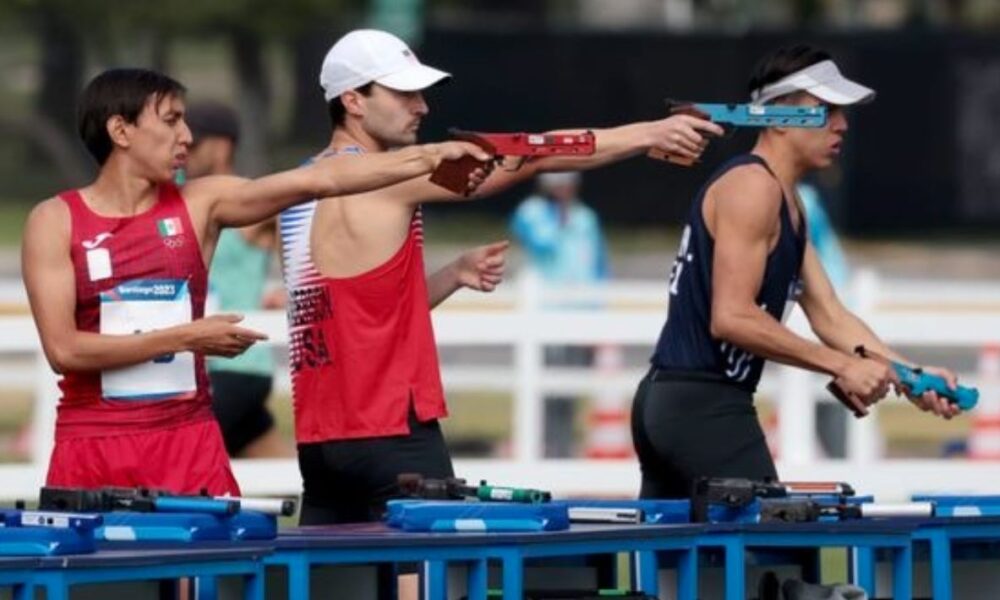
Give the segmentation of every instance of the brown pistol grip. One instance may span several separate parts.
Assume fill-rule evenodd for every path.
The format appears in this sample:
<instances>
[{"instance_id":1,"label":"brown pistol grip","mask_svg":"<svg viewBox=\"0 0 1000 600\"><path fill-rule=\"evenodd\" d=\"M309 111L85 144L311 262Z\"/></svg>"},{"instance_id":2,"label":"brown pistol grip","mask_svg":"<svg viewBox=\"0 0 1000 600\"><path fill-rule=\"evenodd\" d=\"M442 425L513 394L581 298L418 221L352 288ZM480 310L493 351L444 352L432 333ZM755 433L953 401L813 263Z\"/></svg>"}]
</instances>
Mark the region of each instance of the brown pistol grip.
<instances>
[{"instance_id":1,"label":"brown pistol grip","mask_svg":"<svg viewBox=\"0 0 1000 600\"><path fill-rule=\"evenodd\" d=\"M450 160L442 161L430 176L430 181L456 194L467 195L469 191L469 175L476 169L485 167L489 164L467 155L457 160Z\"/></svg>"},{"instance_id":2,"label":"brown pistol grip","mask_svg":"<svg viewBox=\"0 0 1000 600\"><path fill-rule=\"evenodd\" d=\"M865 416L864 414L852 401L847 392L842 389L838 383L835 380L828 383L826 387L829 392L849 410L853 413L856 418L861 418Z\"/></svg>"},{"instance_id":3,"label":"brown pistol grip","mask_svg":"<svg viewBox=\"0 0 1000 600\"><path fill-rule=\"evenodd\" d=\"M666 102L668 114L673 115L684 114L700 118L707 119L708 115L698 109L694 104L690 103L680 102L668 99ZM652 159L661 160L680 166L689 167L695 164L696 160L673 155L657 148L652 148L647 152L647 156Z\"/></svg>"},{"instance_id":4,"label":"brown pistol grip","mask_svg":"<svg viewBox=\"0 0 1000 600\"><path fill-rule=\"evenodd\" d=\"M688 167L694 165L696 161L691 159L686 158L670 154L658 148L651 148L647 153L648 158L664 161L681 166Z\"/></svg>"},{"instance_id":5,"label":"brown pistol grip","mask_svg":"<svg viewBox=\"0 0 1000 600\"><path fill-rule=\"evenodd\" d=\"M454 193L465 196L469 194L468 177L476 168L487 168L490 163L477 160L470 156L465 156L457 160L442 161L430 176L430 181ZM491 142L475 132L452 128L448 128L449 135L454 139L473 143L478 145L490 154L495 154L496 150Z\"/></svg>"}]
</instances>

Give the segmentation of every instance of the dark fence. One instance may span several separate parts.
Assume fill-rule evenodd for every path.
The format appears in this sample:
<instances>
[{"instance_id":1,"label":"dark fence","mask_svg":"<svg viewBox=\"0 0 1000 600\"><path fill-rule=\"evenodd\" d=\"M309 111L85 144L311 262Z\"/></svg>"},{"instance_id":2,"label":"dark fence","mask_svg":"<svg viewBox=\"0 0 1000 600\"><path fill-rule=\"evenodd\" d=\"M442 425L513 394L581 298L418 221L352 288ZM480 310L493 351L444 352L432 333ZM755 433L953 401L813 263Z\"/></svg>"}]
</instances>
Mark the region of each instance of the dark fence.
<instances>
[{"instance_id":1,"label":"dark fence","mask_svg":"<svg viewBox=\"0 0 1000 600\"><path fill-rule=\"evenodd\" d=\"M535 130L583 126L601 127L662 116L664 97L705 101L746 101L746 81L756 60L771 48L794 41L808 41L832 51L845 74L878 90L875 103L853 109L841 165L816 177L838 225L853 233L905 233L966 229L987 230L1000 224L1000 38L925 32L845 34L819 33L723 35L674 35L666 33L507 33L431 30L420 51L422 60L453 72L455 81L428 94L431 111L425 130L426 139L440 139L448 126L485 130ZM645 159L636 159L586 175L584 195L608 221L623 223L680 222L701 182L721 160L751 146L752 134L742 132L713 145L700 166L686 170ZM508 213L516 200L531 189L524 186L476 206L435 209Z\"/></svg>"}]
</instances>

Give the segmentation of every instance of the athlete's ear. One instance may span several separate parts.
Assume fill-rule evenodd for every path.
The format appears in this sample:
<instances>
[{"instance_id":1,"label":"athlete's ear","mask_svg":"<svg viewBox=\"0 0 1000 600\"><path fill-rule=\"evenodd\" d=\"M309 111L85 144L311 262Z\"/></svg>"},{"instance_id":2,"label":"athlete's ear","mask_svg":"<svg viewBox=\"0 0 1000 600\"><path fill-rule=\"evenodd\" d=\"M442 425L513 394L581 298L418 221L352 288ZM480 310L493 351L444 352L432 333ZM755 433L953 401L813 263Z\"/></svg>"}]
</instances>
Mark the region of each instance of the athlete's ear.
<instances>
[{"instance_id":1,"label":"athlete's ear","mask_svg":"<svg viewBox=\"0 0 1000 600\"><path fill-rule=\"evenodd\" d=\"M109 137L113 145L122 148L127 148L131 145L128 133L128 124L122 115L112 115L106 122L106 129Z\"/></svg>"},{"instance_id":2,"label":"athlete's ear","mask_svg":"<svg viewBox=\"0 0 1000 600\"><path fill-rule=\"evenodd\" d=\"M340 97L346 113L356 117L361 117L365 114L364 99L363 101L364 95L355 90L347 90Z\"/></svg>"}]
</instances>

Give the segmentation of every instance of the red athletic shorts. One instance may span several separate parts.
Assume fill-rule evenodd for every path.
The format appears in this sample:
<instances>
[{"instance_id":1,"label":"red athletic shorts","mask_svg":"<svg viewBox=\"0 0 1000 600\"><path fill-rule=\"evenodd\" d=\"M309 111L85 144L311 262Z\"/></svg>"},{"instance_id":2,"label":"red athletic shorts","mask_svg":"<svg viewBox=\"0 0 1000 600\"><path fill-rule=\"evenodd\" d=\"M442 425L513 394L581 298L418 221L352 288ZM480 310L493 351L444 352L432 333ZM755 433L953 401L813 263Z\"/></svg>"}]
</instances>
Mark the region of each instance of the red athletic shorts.
<instances>
[{"instance_id":1,"label":"red athletic shorts","mask_svg":"<svg viewBox=\"0 0 1000 600\"><path fill-rule=\"evenodd\" d=\"M46 483L50 486L86 488L96 488L108 486L137 487L168 491L179 494L197 494L206 489L210 495L240 494L239 487L233 475L218 424L213 418L166 429L96 437L80 437L56 442L51 459Z\"/></svg>"}]
</instances>

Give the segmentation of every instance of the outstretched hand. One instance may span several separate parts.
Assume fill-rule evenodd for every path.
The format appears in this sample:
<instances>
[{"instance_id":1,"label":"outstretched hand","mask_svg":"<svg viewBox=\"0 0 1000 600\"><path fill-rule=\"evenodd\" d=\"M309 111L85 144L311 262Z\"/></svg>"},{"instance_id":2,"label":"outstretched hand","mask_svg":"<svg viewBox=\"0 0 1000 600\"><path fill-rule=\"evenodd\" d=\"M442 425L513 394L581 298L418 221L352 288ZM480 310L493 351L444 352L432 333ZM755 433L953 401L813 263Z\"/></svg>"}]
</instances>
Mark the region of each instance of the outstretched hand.
<instances>
[{"instance_id":1,"label":"outstretched hand","mask_svg":"<svg viewBox=\"0 0 1000 600\"><path fill-rule=\"evenodd\" d=\"M690 164L698 160L712 137L722 136L724 132L723 128L714 122L694 116L685 114L677 114L651 123L652 131L651 149L662 153L674 160L678 160L685 164Z\"/></svg>"}]
</instances>

